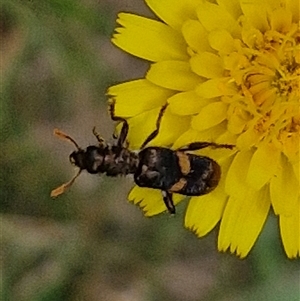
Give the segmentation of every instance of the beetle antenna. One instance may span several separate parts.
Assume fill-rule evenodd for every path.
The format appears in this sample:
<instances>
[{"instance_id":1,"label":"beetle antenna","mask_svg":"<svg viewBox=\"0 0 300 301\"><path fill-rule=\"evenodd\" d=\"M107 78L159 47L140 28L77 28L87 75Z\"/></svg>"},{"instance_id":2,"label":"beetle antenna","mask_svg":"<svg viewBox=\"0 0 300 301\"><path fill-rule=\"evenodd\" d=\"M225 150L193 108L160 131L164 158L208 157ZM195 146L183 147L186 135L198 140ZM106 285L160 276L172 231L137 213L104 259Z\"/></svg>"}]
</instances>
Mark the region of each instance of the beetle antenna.
<instances>
[{"instance_id":1,"label":"beetle antenna","mask_svg":"<svg viewBox=\"0 0 300 301\"><path fill-rule=\"evenodd\" d=\"M72 179L68 182L63 184L55 189L51 191L51 197L56 197L62 194L69 188L70 188L76 179L80 174L82 170L80 168L79 170Z\"/></svg>"},{"instance_id":2,"label":"beetle antenna","mask_svg":"<svg viewBox=\"0 0 300 301\"><path fill-rule=\"evenodd\" d=\"M82 170L80 168L79 170L72 179L68 182L63 184L55 189L51 191L51 197L56 197L62 194L73 184L76 179L80 174ZM57 129L54 130L54 135L63 140L66 140L74 144L78 151L82 150L81 149L74 139L72 138L68 135L61 131Z\"/></svg>"},{"instance_id":3,"label":"beetle antenna","mask_svg":"<svg viewBox=\"0 0 300 301\"><path fill-rule=\"evenodd\" d=\"M63 140L65 140L69 141L74 144L77 149L80 150L80 148L74 139L72 138L68 135L57 129L54 129L54 135Z\"/></svg>"}]
</instances>

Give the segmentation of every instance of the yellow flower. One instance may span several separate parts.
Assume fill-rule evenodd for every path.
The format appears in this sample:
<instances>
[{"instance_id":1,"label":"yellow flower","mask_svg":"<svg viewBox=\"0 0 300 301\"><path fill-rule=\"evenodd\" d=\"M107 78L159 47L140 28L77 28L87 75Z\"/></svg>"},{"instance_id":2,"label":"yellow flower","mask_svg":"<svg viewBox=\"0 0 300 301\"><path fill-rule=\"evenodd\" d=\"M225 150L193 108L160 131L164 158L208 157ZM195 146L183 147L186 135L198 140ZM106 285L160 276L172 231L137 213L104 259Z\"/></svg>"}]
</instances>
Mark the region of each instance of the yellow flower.
<instances>
[{"instance_id":1,"label":"yellow flower","mask_svg":"<svg viewBox=\"0 0 300 301\"><path fill-rule=\"evenodd\" d=\"M216 160L222 168L222 178L217 188L209 194L190 199L185 218L185 225L200 237L206 235L220 222L218 248L222 251L228 250L244 258L253 246L271 210L278 216L281 238L287 256L291 258L300 257L300 220L299 164L300 106L299 102L300 58L299 0L219 0L215 3L202 0L146 0L147 4L162 21L157 21L132 14L120 13L116 30L112 40L115 45L127 52L150 62L150 67L144 79L140 79L110 87L108 94L116 100L116 115L127 118L130 128L128 139L131 148L138 149L147 136L153 131L161 106L168 103L158 136L149 144L177 148L195 141L209 141L236 145L236 151L208 149L200 152ZM134 187L128 198L142 207L146 215L150 216L166 210L159 191ZM183 198L176 196L176 203Z\"/></svg>"}]
</instances>

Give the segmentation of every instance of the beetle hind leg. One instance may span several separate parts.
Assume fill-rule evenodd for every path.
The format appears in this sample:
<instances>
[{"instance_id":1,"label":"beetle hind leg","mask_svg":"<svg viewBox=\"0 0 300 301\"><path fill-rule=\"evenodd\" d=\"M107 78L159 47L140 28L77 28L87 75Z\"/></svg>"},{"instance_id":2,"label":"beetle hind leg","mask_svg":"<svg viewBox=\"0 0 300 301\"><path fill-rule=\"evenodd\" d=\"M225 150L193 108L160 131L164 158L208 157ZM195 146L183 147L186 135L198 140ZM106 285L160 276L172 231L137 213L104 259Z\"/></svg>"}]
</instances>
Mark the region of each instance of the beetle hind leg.
<instances>
[{"instance_id":1,"label":"beetle hind leg","mask_svg":"<svg viewBox=\"0 0 300 301\"><path fill-rule=\"evenodd\" d=\"M175 206L173 201L172 194L170 192L162 190L162 192L163 200L170 214L175 214L176 210L175 211Z\"/></svg>"},{"instance_id":2,"label":"beetle hind leg","mask_svg":"<svg viewBox=\"0 0 300 301\"><path fill-rule=\"evenodd\" d=\"M216 148L221 148L232 149L236 146L228 144L220 144L212 142L195 142L191 143L186 146L182 147L176 150L183 151L189 151L198 150L209 147Z\"/></svg>"}]
</instances>

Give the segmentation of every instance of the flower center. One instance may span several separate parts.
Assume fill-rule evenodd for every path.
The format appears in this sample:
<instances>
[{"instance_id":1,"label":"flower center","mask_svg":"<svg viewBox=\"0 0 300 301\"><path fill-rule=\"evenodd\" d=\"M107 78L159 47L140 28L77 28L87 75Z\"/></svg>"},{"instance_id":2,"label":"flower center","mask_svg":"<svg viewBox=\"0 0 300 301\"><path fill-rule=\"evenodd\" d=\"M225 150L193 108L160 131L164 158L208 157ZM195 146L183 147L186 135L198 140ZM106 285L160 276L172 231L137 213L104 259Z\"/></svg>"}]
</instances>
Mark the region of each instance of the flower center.
<instances>
[{"instance_id":1,"label":"flower center","mask_svg":"<svg viewBox=\"0 0 300 301\"><path fill-rule=\"evenodd\" d=\"M239 96L232 97L231 105L235 108L230 110L239 116L244 122L243 132L251 129L259 135L258 142L263 141L272 142L284 151L284 144L292 142L293 146L289 149L295 154L299 151L300 111L299 103L300 91L299 83L300 81L300 50L299 46L300 36L300 32L299 28L296 24L292 24L288 32L282 33L275 30L269 30L264 33L252 28L243 30L242 35L242 41L236 41L235 47L237 51L229 55L225 60L225 65L234 79L236 84Z\"/></svg>"}]
</instances>

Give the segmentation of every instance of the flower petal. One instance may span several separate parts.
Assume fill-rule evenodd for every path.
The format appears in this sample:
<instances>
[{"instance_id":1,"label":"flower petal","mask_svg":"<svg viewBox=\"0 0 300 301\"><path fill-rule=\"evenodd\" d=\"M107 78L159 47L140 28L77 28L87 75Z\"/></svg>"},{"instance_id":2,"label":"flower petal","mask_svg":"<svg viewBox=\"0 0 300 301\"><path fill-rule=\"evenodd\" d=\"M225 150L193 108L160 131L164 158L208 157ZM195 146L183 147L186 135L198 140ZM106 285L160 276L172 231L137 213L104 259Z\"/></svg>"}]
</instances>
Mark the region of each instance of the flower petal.
<instances>
[{"instance_id":1,"label":"flower petal","mask_svg":"<svg viewBox=\"0 0 300 301\"><path fill-rule=\"evenodd\" d=\"M215 79L210 79L200 84L196 87L196 91L198 95L204 98L212 98L227 95L232 95L236 94L236 90L234 84L231 83L229 78L213 78Z\"/></svg>"},{"instance_id":2,"label":"flower petal","mask_svg":"<svg viewBox=\"0 0 300 301\"><path fill-rule=\"evenodd\" d=\"M134 187L130 192L128 196L128 200L136 205L140 205L139 206L143 211L146 217L147 216L151 216L156 215L162 212L166 211L166 207L163 201L161 191L154 189L147 188L143 188L136 186L134 186Z\"/></svg>"},{"instance_id":3,"label":"flower petal","mask_svg":"<svg viewBox=\"0 0 300 301\"><path fill-rule=\"evenodd\" d=\"M225 132L221 134L214 140L216 143L223 144L227 144L236 145L237 135L233 134L232 133L228 131L223 131Z\"/></svg>"},{"instance_id":4,"label":"flower petal","mask_svg":"<svg viewBox=\"0 0 300 301\"><path fill-rule=\"evenodd\" d=\"M189 92L184 92L178 93L168 99L169 106L172 113L179 115L192 115L198 113L205 106L207 105L212 101L199 97L195 91L187 91Z\"/></svg>"},{"instance_id":5,"label":"flower petal","mask_svg":"<svg viewBox=\"0 0 300 301\"><path fill-rule=\"evenodd\" d=\"M210 141L216 141L216 139L225 131L224 126L220 124L216 126L203 131L199 131L191 128L189 129L180 136L178 138L174 143L172 147L174 149L176 149L187 145L193 142Z\"/></svg>"},{"instance_id":6,"label":"flower petal","mask_svg":"<svg viewBox=\"0 0 300 301\"><path fill-rule=\"evenodd\" d=\"M249 185L256 190L261 189L270 179L275 173L277 166L279 162L280 155L280 151L271 144L261 144L254 153L250 163L246 180Z\"/></svg>"},{"instance_id":7,"label":"flower petal","mask_svg":"<svg viewBox=\"0 0 300 301\"><path fill-rule=\"evenodd\" d=\"M156 0L146 0L147 4L154 13L162 20L168 24L175 29L180 30L183 22L186 20L191 18L194 19L196 18L196 8L201 1L202 0L176 0L178 1L170 0L166 0L162 1Z\"/></svg>"},{"instance_id":8,"label":"flower petal","mask_svg":"<svg viewBox=\"0 0 300 301\"><path fill-rule=\"evenodd\" d=\"M252 151L240 151L235 157L228 171L226 179L225 190L228 194L233 196L238 199L242 199L248 194L249 187L246 183L246 177L248 172L249 164L251 160L253 153Z\"/></svg>"},{"instance_id":9,"label":"flower petal","mask_svg":"<svg viewBox=\"0 0 300 301\"><path fill-rule=\"evenodd\" d=\"M199 53L203 51L211 51L212 49L209 44L208 39L208 33L207 31L199 21L193 20L188 20L183 24L182 29L182 33L186 41L191 48L194 52Z\"/></svg>"},{"instance_id":10,"label":"flower petal","mask_svg":"<svg viewBox=\"0 0 300 301\"><path fill-rule=\"evenodd\" d=\"M201 237L205 235L213 229L220 220L222 216L226 203L228 196L225 194L224 189L225 181L223 176L218 185L215 190L206 195L197 197L192 197L189 202L186 213L185 218L185 227L193 231L197 236ZM228 159L219 164L221 165L222 173L226 174L231 160Z\"/></svg>"},{"instance_id":11,"label":"flower petal","mask_svg":"<svg viewBox=\"0 0 300 301\"><path fill-rule=\"evenodd\" d=\"M292 12L286 10L286 9L281 8L273 11L270 16L270 23L272 30L275 30L279 32L288 32L291 26L292 22Z\"/></svg>"},{"instance_id":12,"label":"flower petal","mask_svg":"<svg viewBox=\"0 0 300 301\"><path fill-rule=\"evenodd\" d=\"M174 94L174 91L169 90L153 84L147 80L142 79L132 81L123 83L113 86L109 87L107 94L116 100L115 111L116 116L124 117L125 118L134 116L146 111L159 107L165 104L167 99Z\"/></svg>"},{"instance_id":13,"label":"flower petal","mask_svg":"<svg viewBox=\"0 0 300 301\"><path fill-rule=\"evenodd\" d=\"M199 75L204 77L207 78L214 78L223 76L224 70L222 66L222 61L220 57L210 52L202 52L196 55L195 55L190 59L190 63L192 71Z\"/></svg>"},{"instance_id":14,"label":"flower petal","mask_svg":"<svg viewBox=\"0 0 300 301\"><path fill-rule=\"evenodd\" d=\"M279 6L280 1L278 0L268 0L261 2L263 1L257 0L241 0L240 2L243 13L246 17L248 22L254 27L262 32L264 32L270 29L268 21L268 12Z\"/></svg>"},{"instance_id":15,"label":"flower petal","mask_svg":"<svg viewBox=\"0 0 300 301\"><path fill-rule=\"evenodd\" d=\"M220 53L230 54L231 53L234 51L234 40L227 30L215 30L211 32L210 32L208 37L209 43L212 48L216 50Z\"/></svg>"},{"instance_id":16,"label":"flower petal","mask_svg":"<svg viewBox=\"0 0 300 301\"><path fill-rule=\"evenodd\" d=\"M143 211L145 216L149 217L163 212L167 210L165 203L164 203L162 195L160 190L157 189L143 188L136 186L134 186L134 187L130 192L128 196L128 200L136 205L138 205ZM179 203L179 202L185 197L177 194L173 194L173 201L175 205Z\"/></svg>"},{"instance_id":17,"label":"flower petal","mask_svg":"<svg viewBox=\"0 0 300 301\"><path fill-rule=\"evenodd\" d=\"M259 141L262 134L258 131L256 131L253 127L249 127L245 132L241 133L237 139L237 144L236 142L237 147L243 150L244 149L248 149L254 145L256 145Z\"/></svg>"},{"instance_id":18,"label":"flower petal","mask_svg":"<svg viewBox=\"0 0 300 301\"><path fill-rule=\"evenodd\" d=\"M285 215L289 215L293 214L295 209L298 205L299 193L299 183L295 177L292 165L287 161L286 157L281 156L280 164L276 164L277 168L275 175L270 182L270 193L272 205L274 210L275 214Z\"/></svg>"},{"instance_id":19,"label":"flower petal","mask_svg":"<svg viewBox=\"0 0 300 301\"><path fill-rule=\"evenodd\" d=\"M291 133L286 132L284 136L283 134L281 140L283 144L283 153L288 157L290 161L299 162L300 157L299 156L300 135L300 133L298 132ZM300 54L299 57L300 59Z\"/></svg>"},{"instance_id":20,"label":"flower petal","mask_svg":"<svg viewBox=\"0 0 300 301\"><path fill-rule=\"evenodd\" d=\"M242 258L246 256L253 246L259 235L267 217L270 207L270 200L267 194L267 187L259 191L255 191L250 188L243 199L232 196L229 199L224 212L220 227L218 242L218 247L220 251L225 251L229 248L232 253L236 252L236 254Z\"/></svg>"},{"instance_id":21,"label":"flower petal","mask_svg":"<svg viewBox=\"0 0 300 301\"><path fill-rule=\"evenodd\" d=\"M281 215L280 216L279 220L280 224L280 231L283 244L286 253L288 257L292 259L293 258L300 257L300 198L298 198L298 203L295 211L295 208L293 213L294 214L289 216Z\"/></svg>"},{"instance_id":22,"label":"flower petal","mask_svg":"<svg viewBox=\"0 0 300 301\"><path fill-rule=\"evenodd\" d=\"M196 86L198 84L202 81L200 77L195 74L191 71L189 63L181 61L162 61L164 62L159 62L152 65L146 76L147 79L153 83L159 86L179 91L184 91L193 90Z\"/></svg>"},{"instance_id":23,"label":"flower petal","mask_svg":"<svg viewBox=\"0 0 300 301\"><path fill-rule=\"evenodd\" d=\"M178 32L166 25L160 22L136 15L125 13L120 13L117 22L123 27L117 27L116 32L113 36L112 41L115 45L127 52L138 57L155 62L158 61L170 59L186 60L188 58L186 50L186 44L182 36Z\"/></svg>"},{"instance_id":24,"label":"flower petal","mask_svg":"<svg viewBox=\"0 0 300 301\"><path fill-rule=\"evenodd\" d=\"M294 173L295 176L298 182L300 182L300 165L299 167L300 161L300 157L299 160L295 161L296 162L291 163L293 167ZM299 153L298 156L299 158Z\"/></svg>"},{"instance_id":25,"label":"flower petal","mask_svg":"<svg viewBox=\"0 0 300 301\"><path fill-rule=\"evenodd\" d=\"M286 8L286 9L292 13L293 17L293 22L297 23L298 21L299 23L300 15L300 10L299 5L300 5L299 1L295 0L285 0Z\"/></svg>"},{"instance_id":26,"label":"flower petal","mask_svg":"<svg viewBox=\"0 0 300 301\"><path fill-rule=\"evenodd\" d=\"M192 127L200 131L214 126L220 123L226 119L227 115L227 109L228 105L224 103L219 101L220 102L214 102L204 107L197 116L194 117L192 121ZM211 116L215 116L212 119Z\"/></svg>"},{"instance_id":27,"label":"flower petal","mask_svg":"<svg viewBox=\"0 0 300 301\"><path fill-rule=\"evenodd\" d=\"M189 202L187 210L185 216L185 227L192 231L199 237L205 236L209 232L213 229L220 220L225 206L226 202L228 196L221 192L214 191L206 195L197 197L192 197Z\"/></svg>"},{"instance_id":28,"label":"flower petal","mask_svg":"<svg viewBox=\"0 0 300 301\"><path fill-rule=\"evenodd\" d=\"M206 2L208 1L203 1L201 5L197 9L197 15L199 19L202 24L209 32L215 30L220 29L224 29L231 33L233 37L240 37L240 27L238 23L232 16L225 8L212 3Z\"/></svg>"},{"instance_id":29,"label":"flower petal","mask_svg":"<svg viewBox=\"0 0 300 301\"><path fill-rule=\"evenodd\" d=\"M228 131L234 134L241 134L244 130L246 125L247 119L247 112L245 112L242 108L231 106L230 106L229 110L230 110L228 118L228 123L227 127Z\"/></svg>"},{"instance_id":30,"label":"flower petal","mask_svg":"<svg viewBox=\"0 0 300 301\"><path fill-rule=\"evenodd\" d=\"M217 2L219 5L219 6L223 8L230 13L231 16L233 16L233 18L237 20L242 14L242 11L240 5L240 0L217 0Z\"/></svg>"}]
</instances>

